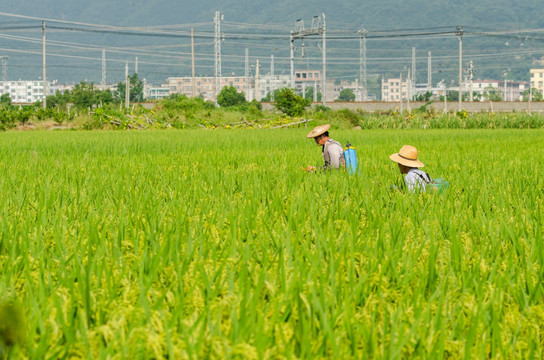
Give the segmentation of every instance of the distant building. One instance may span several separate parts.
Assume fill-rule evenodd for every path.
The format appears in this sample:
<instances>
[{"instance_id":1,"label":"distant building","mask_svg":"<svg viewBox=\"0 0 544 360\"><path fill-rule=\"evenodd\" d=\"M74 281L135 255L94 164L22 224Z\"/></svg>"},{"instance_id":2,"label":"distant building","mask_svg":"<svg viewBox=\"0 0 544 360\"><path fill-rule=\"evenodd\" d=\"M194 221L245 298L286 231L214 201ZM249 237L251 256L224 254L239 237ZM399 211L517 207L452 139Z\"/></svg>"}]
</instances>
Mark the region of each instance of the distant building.
<instances>
[{"instance_id":1,"label":"distant building","mask_svg":"<svg viewBox=\"0 0 544 360\"><path fill-rule=\"evenodd\" d=\"M530 75L531 73L530 82L532 88L536 88L539 91L544 94L544 69L530 69Z\"/></svg>"},{"instance_id":2,"label":"distant building","mask_svg":"<svg viewBox=\"0 0 544 360\"><path fill-rule=\"evenodd\" d=\"M1 94L8 94L13 102L18 103L34 103L43 99L43 80L19 80L17 81L0 81ZM51 83L47 81L46 86L46 91L47 95L53 95Z\"/></svg>"},{"instance_id":3,"label":"distant building","mask_svg":"<svg viewBox=\"0 0 544 360\"><path fill-rule=\"evenodd\" d=\"M62 84L55 82L54 82L50 84L51 95L52 94L56 94L57 92L61 93L65 93L67 91L72 91L75 86L75 84Z\"/></svg>"},{"instance_id":4,"label":"distant building","mask_svg":"<svg viewBox=\"0 0 544 360\"><path fill-rule=\"evenodd\" d=\"M400 78L391 78L387 79L383 78L382 81L382 101L393 102L405 101L408 97L409 84L409 80L402 78L402 82Z\"/></svg>"},{"instance_id":5,"label":"distant building","mask_svg":"<svg viewBox=\"0 0 544 360\"><path fill-rule=\"evenodd\" d=\"M145 99L154 100L162 99L167 97L170 95L170 91L168 87L169 86L164 85L161 87L154 87L146 84L143 90L143 94Z\"/></svg>"},{"instance_id":6,"label":"distant building","mask_svg":"<svg viewBox=\"0 0 544 360\"><path fill-rule=\"evenodd\" d=\"M208 77L195 77L195 90L193 93L193 78L189 76L186 77L169 77L166 84L169 90L169 94L183 94L191 98L194 94L201 97L205 100L214 101L216 100L215 77L212 76ZM238 92L246 92L246 86L247 84L244 76L231 76L227 77L221 77L220 88L216 90L218 94L224 86L234 86Z\"/></svg>"},{"instance_id":7,"label":"distant building","mask_svg":"<svg viewBox=\"0 0 544 360\"><path fill-rule=\"evenodd\" d=\"M265 74L267 75L260 76L259 80L256 84L258 85L258 89L256 89L258 95L256 98L260 100L266 97L270 93L277 90L290 87L290 75L275 75Z\"/></svg>"},{"instance_id":8,"label":"distant building","mask_svg":"<svg viewBox=\"0 0 544 360\"><path fill-rule=\"evenodd\" d=\"M503 101L519 101L523 100L523 92L529 88L529 82L524 82L505 80L474 80L472 86L472 90L474 94L478 94L481 100L485 100L486 94L491 89L495 90L501 97ZM470 84L466 84L463 88L466 92L470 92Z\"/></svg>"},{"instance_id":9,"label":"distant building","mask_svg":"<svg viewBox=\"0 0 544 360\"><path fill-rule=\"evenodd\" d=\"M302 70L298 71L295 71L295 87L298 93L303 94L305 93L307 88L314 88L314 101L318 92L320 92L324 97L326 102L333 101L338 96L335 96L335 83L334 79L326 79L326 94L323 94L322 85L322 80L321 71L317 70Z\"/></svg>"}]
</instances>

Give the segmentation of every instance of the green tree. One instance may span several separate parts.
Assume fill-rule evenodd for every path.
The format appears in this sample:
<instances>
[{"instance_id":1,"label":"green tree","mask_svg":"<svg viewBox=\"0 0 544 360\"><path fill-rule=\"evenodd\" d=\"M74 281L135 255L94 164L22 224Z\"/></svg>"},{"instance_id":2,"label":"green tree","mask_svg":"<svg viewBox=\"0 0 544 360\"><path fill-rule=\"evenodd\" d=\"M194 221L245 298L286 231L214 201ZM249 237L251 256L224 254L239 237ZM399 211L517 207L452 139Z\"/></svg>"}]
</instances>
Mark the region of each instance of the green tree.
<instances>
[{"instance_id":1,"label":"green tree","mask_svg":"<svg viewBox=\"0 0 544 360\"><path fill-rule=\"evenodd\" d=\"M138 74L134 73L133 75L129 75L130 85L129 102L140 102L144 100L143 91L143 82L138 78ZM117 95L120 101L124 101L125 99L126 86L125 82L119 82L117 86Z\"/></svg>"},{"instance_id":2,"label":"green tree","mask_svg":"<svg viewBox=\"0 0 544 360\"><path fill-rule=\"evenodd\" d=\"M528 89L523 92L523 101L529 101L529 97L531 96L531 101L541 101L543 100L543 96L541 92L537 89L536 88L532 88L531 91Z\"/></svg>"},{"instance_id":3,"label":"green tree","mask_svg":"<svg viewBox=\"0 0 544 360\"><path fill-rule=\"evenodd\" d=\"M307 87L305 90L304 98L309 100L312 102L314 99L314 87ZM321 92L318 91L317 94L317 101L321 101L322 100L322 96Z\"/></svg>"},{"instance_id":4,"label":"green tree","mask_svg":"<svg viewBox=\"0 0 544 360\"><path fill-rule=\"evenodd\" d=\"M459 92L454 90L448 90L446 94L447 98L447 101L458 101L459 97Z\"/></svg>"},{"instance_id":5,"label":"green tree","mask_svg":"<svg viewBox=\"0 0 544 360\"><path fill-rule=\"evenodd\" d=\"M432 96L432 92L427 91L423 94L417 94L413 96L413 101L422 101L427 102L431 101Z\"/></svg>"},{"instance_id":6,"label":"green tree","mask_svg":"<svg viewBox=\"0 0 544 360\"><path fill-rule=\"evenodd\" d=\"M93 106L95 103L95 91L93 83L87 83L83 81L76 85L70 93L70 99L76 107L81 108L87 108Z\"/></svg>"},{"instance_id":7,"label":"green tree","mask_svg":"<svg viewBox=\"0 0 544 360\"><path fill-rule=\"evenodd\" d=\"M484 89L484 91L483 96L486 101L501 101L502 99L502 92L498 89L497 89L490 86Z\"/></svg>"},{"instance_id":8,"label":"green tree","mask_svg":"<svg viewBox=\"0 0 544 360\"><path fill-rule=\"evenodd\" d=\"M245 104L246 102L245 96L243 92L238 92L234 86L225 86L218 95L217 99L217 103L222 107L228 107L239 106Z\"/></svg>"},{"instance_id":9,"label":"green tree","mask_svg":"<svg viewBox=\"0 0 544 360\"><path fill-rule=\"evenodd\" d=\"M97 93L96 92L95 100L97 104L101 104L103 105L115 102L115 100L111 91L109 90L104 90Z\"/></svg>"},{"instance_id":10,"label":"green tree","mask_svg":"<svg viewBox=\"0 0 544 360\"><path fill-rule=\"evenodd\" d=\"M0 96L0 106L3 108L7 108L11 106L11 98L9 94L7 93L5 93Z\"/></svg>"},{"instance_id":11,"label":"green tree","mask_svg":"<svg viewBox=\"0 0 544 360\"><path fill-rule=\"evenodd\" d=\"M265 97L261 99L261 102L268 102L272 101L271 94L269 91ZM277 95L278 95L280 90L279 89L275 89L274 92L274 100L276 99Z\"/></svg>"},{"instance_id":12,"label":"green tree","mask_svg":"<svg viewBox=\"0 0 544 360\"><path fill-rule=\"evenodd\" d=\"M355 95L353 92L353 90L349 88L345 88L347 89L342 89L339 94L338 101L343 101L348 102L355 101L356 96Z\"/></svg>"},{"instance_id":13,"label":"green tree","mask_svg":"<svg viewBox=\"0 0 544 360\"><path fill-rule=\"evenodd\" d=\"M47 108L63 108L65 107L67 103L71 101L71 96L69 91L62 93L58 90L57 91L54 95L47 96Z\"/></svg>"},{"instance_id":14,"label":"green tree","mask_svg":"<svg viewBox=\"0 0 544 360\"><path fill-rule=\"evenodd\" d=\"M294 93L292 89L289 88L285 88L280 90L275 100L276 100L275 107L290 117L294 117L302 115L307 107L312 103L309 99L305 99L301 96Z\"/></svg>"}]
</instances>

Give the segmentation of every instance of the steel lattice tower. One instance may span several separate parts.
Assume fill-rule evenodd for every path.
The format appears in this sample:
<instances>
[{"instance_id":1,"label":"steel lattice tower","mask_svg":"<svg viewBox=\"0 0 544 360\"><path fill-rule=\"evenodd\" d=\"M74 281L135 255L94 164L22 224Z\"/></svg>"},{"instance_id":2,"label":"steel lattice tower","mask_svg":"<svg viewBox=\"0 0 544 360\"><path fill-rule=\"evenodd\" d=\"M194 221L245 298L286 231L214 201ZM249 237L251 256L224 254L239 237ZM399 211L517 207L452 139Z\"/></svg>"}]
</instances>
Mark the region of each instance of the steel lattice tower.
<instances>
[{"instance_id":1,"label":"steel lattice tower","mask_svg":"<svg viewBox=\"0 0 544 360\"><path fill-rule=\"evenodd\" d=\"M360 96L362 101L366 101L368 92L367 87L367 81L366 46L366 35L369 33L364 28L359 31L360 37L360 79L361 92Z\"/></svg>"},{"instance_id":2,"label":"steel lattice tower","mask_svg":"<svg viewBox=\"0 0 544 360\"><path fill-rule=\"evenodd\" d=\"M221 72L221 23L223 19L223 15L220 11L216 11L214 19L215 29L214 43L215 45L215 95L216 101L220 90L222 73Z\"/></svg>"}]
</instances>

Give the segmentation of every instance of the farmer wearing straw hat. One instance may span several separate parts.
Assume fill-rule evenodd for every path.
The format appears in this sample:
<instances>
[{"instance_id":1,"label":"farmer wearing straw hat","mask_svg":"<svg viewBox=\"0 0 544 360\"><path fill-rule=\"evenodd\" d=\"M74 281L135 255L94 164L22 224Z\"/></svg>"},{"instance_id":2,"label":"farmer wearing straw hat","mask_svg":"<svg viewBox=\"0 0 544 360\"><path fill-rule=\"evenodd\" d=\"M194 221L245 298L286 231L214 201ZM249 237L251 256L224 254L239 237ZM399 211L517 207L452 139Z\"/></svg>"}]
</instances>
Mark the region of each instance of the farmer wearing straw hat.
<instances>
[{"instance_id":1,"label":"farmer wearing straw hat","mask_svg":"<svg viewBox=\"0 0 544 360\"><path fill-rule=\"evenodd\" d=\"M410 145L404 145L398 153L390 155L390 159L398 164L399 169L402 174L405 174L405 184L408 191L412 192L417 190L426 191L426 185L432 181L431 177L427 173L417 168L424 167L424 164L418 160L418 153L416 148Z\"/></svg>"},{"instance_id":2,"label":"farmer wearing straw hat","mask_svg":"<svg viewBox=\"0 0 544 360\"><path fill-rule=\"evenodd\" d=\"M307 138L313 138L316 144L322 147L322 152L324 160L324 164L322 168L325 170L330 169L337 169L344 165L343 149L340 143L330 138L329 133L330 124L326 124L324 125L320 125L314 128L311 132L307 134ZM316 167L310 165L305 171L315 171Z\"/></svg>"}]
</instances>

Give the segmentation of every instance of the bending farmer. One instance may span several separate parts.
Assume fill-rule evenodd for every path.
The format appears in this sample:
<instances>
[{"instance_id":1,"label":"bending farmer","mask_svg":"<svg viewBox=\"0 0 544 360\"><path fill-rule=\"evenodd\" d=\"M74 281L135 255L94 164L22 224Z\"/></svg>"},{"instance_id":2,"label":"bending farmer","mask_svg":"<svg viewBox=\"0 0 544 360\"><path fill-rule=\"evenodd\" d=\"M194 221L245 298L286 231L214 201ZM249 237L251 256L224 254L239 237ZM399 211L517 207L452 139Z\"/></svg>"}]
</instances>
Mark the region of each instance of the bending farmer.
<instances>
[{"instance_id":1,"label":"bending farmer","mask_svg":"<svg viewBox=\"0 0 544 360\"><path fill-rule=\"evenodd\" d=\"M333 169L337 169L344 165L344 160L343 149L340 143L330 138L328 131L330 127L329 123L315 127L309 134L308 132L307 138L313 138L316 144L322 147L322 151L324 162L323 169L325 170L335 168ZM310 166L305 170L310 171L314 171L316 167Z\"/></svg>"},{"instance_id":2,"label":"bending farmer","mask_svg":"<svg viewBox=\"0 0 544 360\"><path fill-rule=\"evenodd\" d=\"M423 171L418 169L420 167L424 167L424 164L418 160L418 153L415 147L408 145L404 145L398 153L390 155L390 159L398 164L399 169L402 174L405 174L405 184L408 191L412 192L416 190L426 191L426 185L432 181L431 177Z\"/></svg>"}]
</instances>

